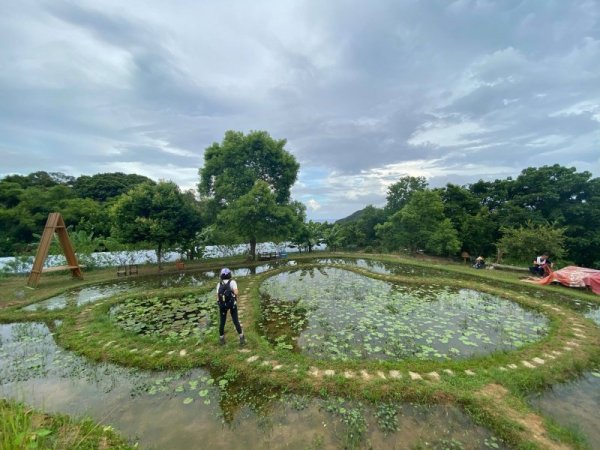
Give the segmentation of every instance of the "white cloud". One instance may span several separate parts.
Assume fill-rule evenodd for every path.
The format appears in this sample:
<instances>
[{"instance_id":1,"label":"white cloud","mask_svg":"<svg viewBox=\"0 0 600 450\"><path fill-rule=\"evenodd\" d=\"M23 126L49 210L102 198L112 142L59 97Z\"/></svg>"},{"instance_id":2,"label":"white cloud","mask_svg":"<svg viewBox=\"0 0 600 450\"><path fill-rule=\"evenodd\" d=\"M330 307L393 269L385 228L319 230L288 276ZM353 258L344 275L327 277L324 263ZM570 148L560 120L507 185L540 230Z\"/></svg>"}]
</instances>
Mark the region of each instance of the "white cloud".
<instances>
[{"instance_id":1,"label":"white cloud","mask_svg":"<svg viewBox=\"0 0 600 450\"><path fill-rule=\"evenodd\" d=\"M316 211L320 209L321 208L321 204L316 200L312 198L305 202L307 206L307 208L311 211Z\"/></svg>"}]
</instances>

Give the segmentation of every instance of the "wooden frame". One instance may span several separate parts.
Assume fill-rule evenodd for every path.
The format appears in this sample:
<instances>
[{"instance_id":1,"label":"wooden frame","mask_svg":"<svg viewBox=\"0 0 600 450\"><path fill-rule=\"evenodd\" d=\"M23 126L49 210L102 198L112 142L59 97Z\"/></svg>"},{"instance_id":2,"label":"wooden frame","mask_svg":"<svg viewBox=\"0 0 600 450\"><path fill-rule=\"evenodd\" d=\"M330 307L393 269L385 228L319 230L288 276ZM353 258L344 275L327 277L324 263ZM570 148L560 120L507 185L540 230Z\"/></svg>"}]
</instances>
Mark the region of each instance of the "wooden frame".
<instances>
[{"instance_id":1,"label":"wooden frame","mask_svg":"<svg viewBox=\"0 0 600 450\"><path fill-rule=\"evenodd\" d=\"M42 273L66 270L70 270L74 278L83 279L81 268L78 262L68 235L64 221L60 213L50 213L47 220L40 242L31 272L27 284L31 287L37 286L40 277ZM47 257L52 240L55 233L57 234L62 249L67 261L67 265L45 268L44 269L43 265Z\"/></svg>"}]
</instances>

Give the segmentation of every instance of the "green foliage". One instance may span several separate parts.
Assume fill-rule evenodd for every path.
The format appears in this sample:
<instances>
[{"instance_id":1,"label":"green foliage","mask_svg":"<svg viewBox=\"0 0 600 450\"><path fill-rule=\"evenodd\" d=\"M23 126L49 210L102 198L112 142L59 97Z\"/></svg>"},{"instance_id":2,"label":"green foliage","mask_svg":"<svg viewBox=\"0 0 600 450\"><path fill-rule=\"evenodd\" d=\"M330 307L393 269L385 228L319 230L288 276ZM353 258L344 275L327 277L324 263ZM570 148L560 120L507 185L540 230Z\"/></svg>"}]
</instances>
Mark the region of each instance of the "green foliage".
<instances>
[{"instance_id":1,"label":"green foliage","mask_svg":"<svg viewBox=\"0 0 600 450\"><path fill-rule=\"evenodd\" d=\"M78 197L92 199L99 202L104 202L109 199L117 197L124 193L128 192L131 188L144 183L155 184L155 182L144 176L133 174L126 174L119 172L114 173L102 173L89 176L84 175L77 178L73 184L73 189Z\"/></svg>"},{"instance_id":2,"label":"green foliage","mask_svg":"<svg viewBox=\"0 0 600 450\"><path fill-rule=\"evenodd\" d=\"M299 227L303 218L298 216L298 210L291 204L279 204L275 195L266 182L259 180L249 192L232 202L230 206L219 213L217 221L219 225L232 230L250 244L250 254L254 259L256 251L256 243L271 240L275 241L291 237Z\"/></svg>"},{"instance_id":3,"label":"green foliage","mask_svg":"<svg viewBox=\"0 0 600 450\"><path fill-rule=\"evenodd\" d=\"M566 228L561 228L554 225L547 224L535 224L529 221L525 226L521 226L517 228L501 228L503 235L497 245L500 250L509 257L514 260L522 262L528 262L533 259L538 255L546 252L554 258L561 258L565 253L564 247L565 241L564 235Z\"/></svg>"},{"instance_id":4,"label":"green foliage","mask_svg":"<svg viewBox=\"0 0 600 450\"><path fill-rule=\"evenodd\" d=\"M310 253L313 247L324 241L324 231L325 227L321 223L310 221L300 224L297 232L292 239L292 243L302 248L302 247L307 248Z\"/></svg>"},{"instance_id":5,"label":"green foliage","mask_svg":"<svg viewBox=\"0 0 600 450\"><path fill-rule=\"evenodd\" d=\"M457 233L449 219L444 216L444 206L438 192L428 190L414 192L406 205L382 225L377 226L377 234L387 248L395 250L405 248L411 251L423 250L438 255L449 255L458 252L460 248L460 244Z\"/></svg>"},{"instance_id":6,"label":"green foliage","mask_svg":"<svg viewBox=\"0 0 600 450\"><path fill-rule=\"evenodd\" d=\"M256 180L262 180L267 184L274 194L277 203L283 204L288 202L290 198L290 189L296 180L299 165L293 156L284 149L287 140L275 140L265 131L252 131L248 135L230 130L226 132L224 139L221 143L214 143L204 151L204 166L199 172L201 177L199 186L199 190L202 195L211 199L219 206L228 205L248 193L254 187Z\"/></svg>"},{"instance_id":7,"label":"green foliage","mask_svg":"<svg viewBox=\"0 0 600 450\"><path fill-rule=\"evenodd\" d=\"M160 268L162 252L168 247L182 244L194 237L199 230L201 225L199 211L193 208L190 197L182 194L177 186L171 182L161 182L155 185L150 183L139 185L119 198L110 211L111 217L114 224L113 235L125 242L133 243L140 242L148 242L155 245Z\"/></svg>"},{"instance_id":8,"label":"green foliage","mask_svg":"<svg viewBox=\"0 0 600 450\"><path fill-rule=\"evenodd\" d=\"M397 182L388 187L386 199L387 203L385 209L388 215L393 214L403 208L410 200L414 192L426 190L427 186L428 185L424 177L404 176Z\"/></svg>"}]
</instances>

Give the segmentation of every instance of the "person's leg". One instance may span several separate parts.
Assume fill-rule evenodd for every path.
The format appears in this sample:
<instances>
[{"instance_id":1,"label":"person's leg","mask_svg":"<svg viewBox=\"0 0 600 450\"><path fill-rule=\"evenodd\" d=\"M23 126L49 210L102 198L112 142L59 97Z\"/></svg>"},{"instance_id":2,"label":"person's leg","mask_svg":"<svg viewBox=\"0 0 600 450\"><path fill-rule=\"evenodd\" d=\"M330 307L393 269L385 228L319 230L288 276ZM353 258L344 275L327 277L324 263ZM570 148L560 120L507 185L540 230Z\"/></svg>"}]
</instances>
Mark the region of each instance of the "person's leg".
<instances>
[{"instance_id":1,"label":"person's leg","mask_svg":"<svg viewBox=\"0 0 600 450\"><path fill-rule=\"evenodd\" d=\"M232 310L231 308L231 317L237 332L238 332L240 338L240 342L241 344L245 343L245 340L242 328L238 318L238 312L237 308L233 308Z\"/></svg>"},{"instance_id":2,"label":"person's leg","mask_svg":"<svg viewBox=\"0 0 600 450\"><path fill-rule=\"evenodd\" d=\"M219 308L220 318L219 328L220 342L224 344L224 330L227 314L227 309L225 308Z\"/></svg>"}]
</instances>

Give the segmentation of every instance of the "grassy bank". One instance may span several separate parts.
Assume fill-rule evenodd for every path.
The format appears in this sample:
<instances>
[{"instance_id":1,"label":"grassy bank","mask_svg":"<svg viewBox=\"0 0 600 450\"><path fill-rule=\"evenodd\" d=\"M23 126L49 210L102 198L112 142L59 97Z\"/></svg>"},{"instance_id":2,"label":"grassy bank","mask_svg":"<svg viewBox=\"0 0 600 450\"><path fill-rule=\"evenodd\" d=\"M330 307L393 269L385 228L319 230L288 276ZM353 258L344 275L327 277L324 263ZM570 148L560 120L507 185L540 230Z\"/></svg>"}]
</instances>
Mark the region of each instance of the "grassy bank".
<instances>
[{"instance_id":1,"label":"grassy bank","mask_svg":"<svg viewBox=\"0 0 600 450\"><path fill-rule=\"evenodd\" d=\"M137 445L131 444L118 435L111 427L98 424L88 419L76 420L68 416L57 414L48 414L35 410L15 401L0 400L0 446L3 450L40 449L124 449L122 450L137 448Z\"/></svg>"}]
</instances>

